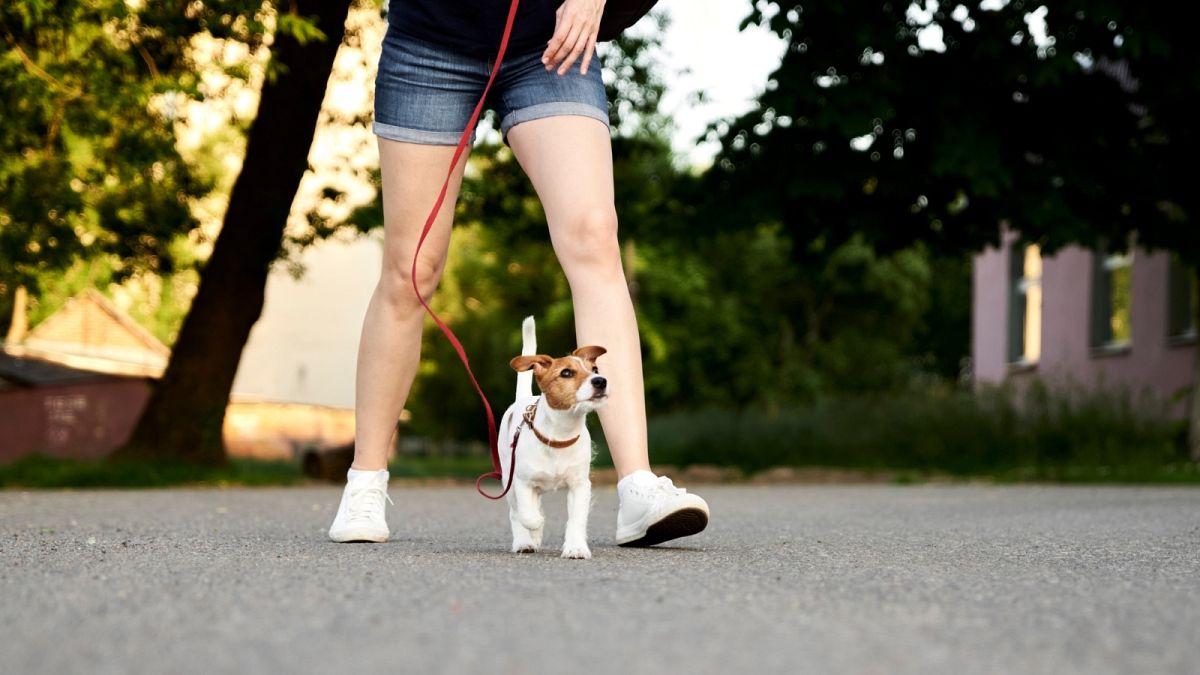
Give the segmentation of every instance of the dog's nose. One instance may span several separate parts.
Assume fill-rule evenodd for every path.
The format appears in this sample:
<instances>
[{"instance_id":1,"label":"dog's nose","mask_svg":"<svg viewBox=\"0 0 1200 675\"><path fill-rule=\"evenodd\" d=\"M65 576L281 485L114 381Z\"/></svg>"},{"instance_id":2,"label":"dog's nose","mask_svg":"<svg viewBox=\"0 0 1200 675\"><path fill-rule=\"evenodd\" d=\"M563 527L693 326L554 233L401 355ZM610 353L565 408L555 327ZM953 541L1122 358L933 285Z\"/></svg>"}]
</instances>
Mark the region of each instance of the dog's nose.
<instances>
[{"instance_id":1,"label":"dog's nose","mask_svg":"<svg viewBox=\"0 0 1200 675\"><path fill-rule=\"evenodd\" d=\"M606 378L599 376L592 378L592 384L594 388L598 390L602 390L606 389L607 383Z\"/></svg>"}]
</instances>

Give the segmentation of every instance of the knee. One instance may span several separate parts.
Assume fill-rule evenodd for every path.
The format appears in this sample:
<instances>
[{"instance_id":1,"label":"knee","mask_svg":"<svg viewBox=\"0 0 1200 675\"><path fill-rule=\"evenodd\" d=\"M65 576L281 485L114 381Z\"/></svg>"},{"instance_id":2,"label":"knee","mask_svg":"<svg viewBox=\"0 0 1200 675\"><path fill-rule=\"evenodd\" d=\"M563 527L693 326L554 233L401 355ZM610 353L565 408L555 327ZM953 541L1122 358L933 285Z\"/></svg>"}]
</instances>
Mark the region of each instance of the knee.
<instances>
[{"instance_id":1,"label":"knee","mask_svg":"<svg viewBox=\"0 0 1200 675\"><path fill-rule=\"evenodd\" d=\"M384 301L395 307L406 310L414 310L420 307L412 282L411 258L407 260L386 261L378 285L377 292ZM416 286L422 297L429 301L437 287L445 262L419 258L416 267Z\"/></svg>"},{"instance_id":2,"label":"knee","mask_svg":"<svg viewBox=\"0 0 1200 675\"><path fill-rule=\"evenodd\" d=\"M590 275L599 272L621 273L620 247L617 235L618 223L615 209L600 209L582 213L556 244L559 259L568 277L577 271L584 270Z\"/></svg>"}]
</instances>

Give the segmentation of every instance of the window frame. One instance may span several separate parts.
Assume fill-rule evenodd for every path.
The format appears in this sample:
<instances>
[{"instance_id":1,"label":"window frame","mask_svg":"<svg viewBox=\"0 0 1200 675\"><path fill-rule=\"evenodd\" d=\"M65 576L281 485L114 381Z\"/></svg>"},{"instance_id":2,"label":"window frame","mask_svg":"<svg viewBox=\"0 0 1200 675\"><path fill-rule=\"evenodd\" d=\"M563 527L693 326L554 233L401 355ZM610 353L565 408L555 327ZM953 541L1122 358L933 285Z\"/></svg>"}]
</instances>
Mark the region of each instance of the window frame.
<instances>
[{"instance_id":1,"label":"window frame","mask_svg":"<svg viewBox=\"0 0 1200 675\"><path fill-rule=\"evenodd\" d=\"M1037 254L1041 260L1041 249L1035 244L1022 244L1015 240L1009 247L1008 286L1008 305L1009 313L1006 360L1010 370L1035 369L1040 359L1041 350L1039 344L1036 358L1032 359L1026 358L1029 351L1026 344L1029 290L1035 286L1041 289L1043 276L1026 277L1026 257L1030 248L1037 248ZM1042 295L1038 293L1039 305L1037 310L1040 322Z\"/></svg>"},{"instance_id":2,"label":"window frame","mask_svg":"<svg viewBox=\"0 0 1200 675\"><path fill-rule=\"evenodd\" d=\"M1124 252L1111 253L1106 245L1101 244L1092 251L1093 260L1092 271L1090 320L1090 346L1093 356L1102 356L1127 353L1132 350L1135 339L1132 322L1133 312L1133 272L1136 259L1134 250L1130 248ZM1113 307L1113 274L1116 270L1128 268L1130 275L1130 323L1129 338L1125 340L1115 340L1112 329Z\"/></svg>"},{"instance_id":3,"label":"window frame","mask_svg":"<svg viewBox=\"0 0 1200 675\"><path fill-rule=\"evenodd\" d=\"M1197 275L1181 263L1177 255L1171 254L1168 266L1167 295L1167 339L1169 345L1195 344L1200 338L1200 330L1197 326L1195 304L1200 301L1200 283L1197 279Z\"/></svg>"}]
</instances>

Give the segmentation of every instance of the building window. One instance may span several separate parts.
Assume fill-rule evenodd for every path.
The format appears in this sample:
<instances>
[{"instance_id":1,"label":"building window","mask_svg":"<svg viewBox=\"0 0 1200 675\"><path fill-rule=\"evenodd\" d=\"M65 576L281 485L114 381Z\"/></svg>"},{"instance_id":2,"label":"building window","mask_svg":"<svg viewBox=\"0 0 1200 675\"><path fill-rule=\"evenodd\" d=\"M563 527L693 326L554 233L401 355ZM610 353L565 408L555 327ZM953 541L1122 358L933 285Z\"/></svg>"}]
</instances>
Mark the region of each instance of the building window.
<instances>
[{"instance_id":1,"label":"building window","mask_svg":"<svg viewBox=\"0 0 1200 675\"><path fill-rule=\"evenodd\" d=\"M1125 349L1132 345L1132 285L1133 253L1110 254L1103 247L1094 252L1095 263L1093 276L1092 329L1092 347L1103 350Z\"/></svg>"},{"instance_id":2,"label":"building window","mask_svg":"<svg viewBox=\"0 0 1200 675\"><path fill-rule=\"evenodd\" d=\"M1010 285L1009 362L1016 364L1035 364L1040 356L1042 305L1042 259L1037 244L1023 247L1011 247L1010 252Z\"/></svg>"},{"instance_id":3,"label":"building window","mask_svg":"<svg viewBox=\"0 0 1200 675\"><path fill-rule=\"evenodd\" d=\"M1198 333L1196 319L1200 302L1200 288L1197 281L1197 274L1182 264L1176 256L1172 256L1169 268L1168 309L1169 322L1168 335L1171 340L1189 341L1196 339Z\"/></svg>"}]
</instances>

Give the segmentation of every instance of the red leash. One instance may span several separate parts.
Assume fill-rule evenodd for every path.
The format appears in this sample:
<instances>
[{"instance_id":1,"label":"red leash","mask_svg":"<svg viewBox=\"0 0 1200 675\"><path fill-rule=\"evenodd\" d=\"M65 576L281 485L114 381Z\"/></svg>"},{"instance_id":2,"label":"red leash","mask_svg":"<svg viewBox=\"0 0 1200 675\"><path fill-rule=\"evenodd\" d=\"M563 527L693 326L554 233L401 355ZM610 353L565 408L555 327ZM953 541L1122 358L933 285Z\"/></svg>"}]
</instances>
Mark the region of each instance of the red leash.
<instances>
[{"instance_id":1,"label":"red leash","mask_svg":"<svg viewBox=\"0 0 1200 675\"><path fill-rule=\"evenodd\" d=\"M512 0L503 35L488 82L459 141L445 180L423 229L415 251L411 271L411 279L414 290L421 304L453 346L464 366L470 379L486 410L489 432L489 445L494 471L478 476L475 489L487 499L498 500L504 497L511 487L515 465L515 438L511 448L510 469L507 483L500 495L492 496L483 491L481 483L484 479L493 478L503 482L503 477L498 448L497 430L493 412L488 401L471 368L464 348L453 332L438 316L422 296L417 284L417 263L420 250L432 227L445 198L455 167L465 150L480 115L489 91L497 75L507 48L518 7L519 0Z\"/></svg>"}]
</instances>

